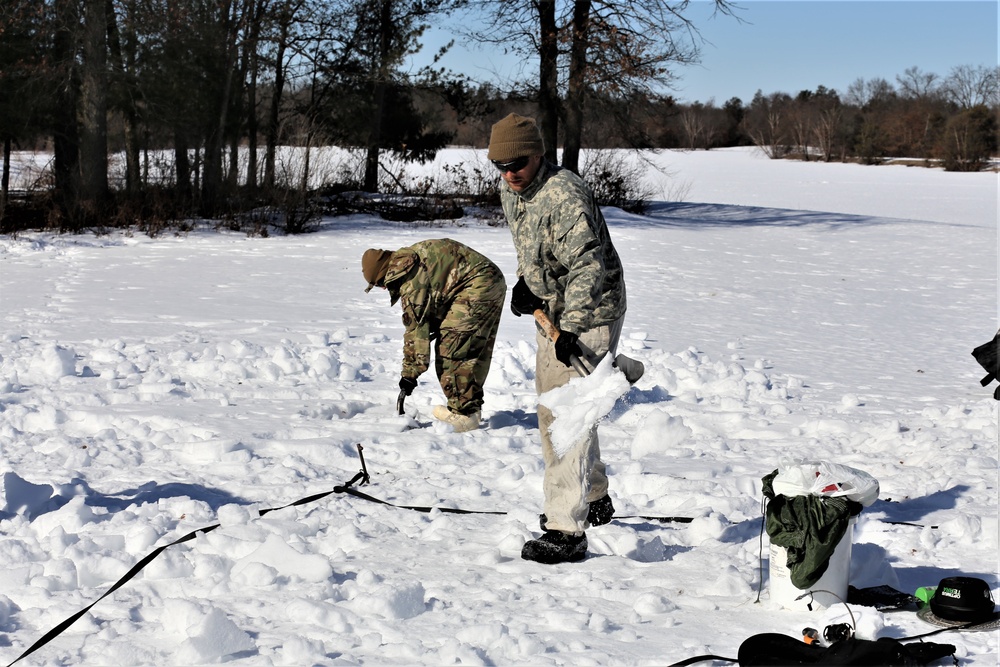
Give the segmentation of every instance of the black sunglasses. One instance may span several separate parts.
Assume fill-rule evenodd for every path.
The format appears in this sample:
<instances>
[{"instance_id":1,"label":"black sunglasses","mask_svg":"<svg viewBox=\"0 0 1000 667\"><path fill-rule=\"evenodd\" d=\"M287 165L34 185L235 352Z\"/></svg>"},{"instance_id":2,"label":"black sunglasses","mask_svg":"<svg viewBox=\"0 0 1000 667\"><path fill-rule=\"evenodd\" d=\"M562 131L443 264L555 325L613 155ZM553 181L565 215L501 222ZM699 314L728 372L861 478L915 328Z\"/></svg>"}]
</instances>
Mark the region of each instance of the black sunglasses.
<instances>
[{"instance_id":1,"label":"black sunglasses","mask_svg":"<svg viewBox=\"0 0 1000 667\"><path fill-rule=\"evenodd\" d=\"M512 172L517 172L523 169L527 165L530 160L530 156L525 156L509 161L503 162L494 160L492 163L501 173Z\"/></svg>"}]
</instances>

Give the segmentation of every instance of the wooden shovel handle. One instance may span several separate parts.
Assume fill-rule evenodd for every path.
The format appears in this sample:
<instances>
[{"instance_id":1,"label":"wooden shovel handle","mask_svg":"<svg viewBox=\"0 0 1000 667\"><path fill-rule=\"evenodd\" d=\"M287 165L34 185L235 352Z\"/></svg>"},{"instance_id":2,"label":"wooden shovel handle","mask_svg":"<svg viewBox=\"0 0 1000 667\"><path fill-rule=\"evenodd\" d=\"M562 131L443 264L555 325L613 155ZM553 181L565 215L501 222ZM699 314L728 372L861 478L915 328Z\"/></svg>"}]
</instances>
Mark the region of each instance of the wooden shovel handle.
<instances>
[{"instance_id":1,"label":"wooden shovel handle","mask_svg":"<svg viewBox=\"0 0 1000 667\"><path fill-rule=\"evenodd\" d=\"M558 339L560 331L555 326L542 309L536 309L533 313L534 318L549 339L554 342Z\"/></svg>"},{"instance_id":2,"label":"wooden shovel handle","mask_svg":"<svg viewBox=\"0 0 1000 667\"><path fill-rule=\"evenodd\" d=\"M532 313L536 321L550 340L555 343L559 337L560 333L559 329L553 324L544 311L540 309L537 309ZM570 359L571 366L582 376L587 376L591 374L579 357L571 354Z\"/></svg>"}]
</instances>

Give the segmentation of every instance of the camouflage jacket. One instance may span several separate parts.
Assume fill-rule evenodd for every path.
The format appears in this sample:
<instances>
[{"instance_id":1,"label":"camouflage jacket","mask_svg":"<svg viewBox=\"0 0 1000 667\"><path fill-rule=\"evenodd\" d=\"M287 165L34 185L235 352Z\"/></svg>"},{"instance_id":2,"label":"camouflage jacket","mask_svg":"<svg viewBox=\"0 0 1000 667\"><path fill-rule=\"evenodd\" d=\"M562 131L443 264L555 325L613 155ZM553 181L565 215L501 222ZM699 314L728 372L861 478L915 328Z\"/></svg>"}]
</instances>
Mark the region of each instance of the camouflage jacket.
<instances>
[{"instance_id":1,"label":"camouflage jacket","mask_svg":"<svg viewBox=\"0 0 1000 667\"><path fill-rule=\"evenodd\" d=\"M499 299L497 309L501 307L506 290L501 270L489 259L471 248L451 239L435 239L420 242L394 252L390 260L385 280L393 304L401 300L404 327L404 356L401 376L415 378L428 369L430 362L430 342L440 335L442 325L455 329L477 330L477 322L447 321L453 304L459 297L480 294L496 295Z\"/></svg>"},{"instance_id":2,"label":"camouflage jacket","mask_svg":"<svg viewBox=\"0 0 1000 667\"><path fill-rule=\"evenodd\" d=\"M589 187L574 172L544 162L532 183L518 194L504 182L501 186L501 202L512 233L518 260L518 272L533 293L545 301L548 313L556 326L563 330L579 334L594 327L609 324L624 315L627 306L623 271L619 257L612 243L605 221Z\"/></svg>"}]
</instances>

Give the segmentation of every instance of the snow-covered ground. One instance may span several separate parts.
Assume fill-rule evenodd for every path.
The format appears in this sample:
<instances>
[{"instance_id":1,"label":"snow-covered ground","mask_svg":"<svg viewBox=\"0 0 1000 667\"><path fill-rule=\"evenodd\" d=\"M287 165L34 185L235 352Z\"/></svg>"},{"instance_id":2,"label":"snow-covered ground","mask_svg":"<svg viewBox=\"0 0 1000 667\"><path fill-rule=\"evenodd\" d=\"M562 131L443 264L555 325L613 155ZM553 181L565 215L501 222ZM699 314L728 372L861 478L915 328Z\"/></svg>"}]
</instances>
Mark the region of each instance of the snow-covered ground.
<instances>
[{"instance_id":1,"label":"snow-covered ground","mask_svg":"<svg viewBox=\"0 0 1000 667\"><path fill-rule=\"evenodd\" d=\"M659 154L663 192L686 192L685 202L657 201L647 217L605 210L627 276L629 306L621 350L646 363L646 375L617 402L599 428L617 515L687 516L690 524L622 518L588 531L590 555L583 563L546 566L519 559L523 542L538 533L542 469L535 411L532 323L504 311L480 430L458 435L429 417L442 392L430 373L396 416L402 323L384 292L364 293L359 260L366 247L398 248L426 238L451 236L498 262L513 285L515 258L508 230L469 219L417 227L358 216L326 220L317 234L266 238L205 230L167 237L25 234L0 240L0 661L8 664L57 624L98 599L142 557L198 528L220 527L166 550L57 637L18 664L163 665L227 663L251 665L663 665L706 652L735 657L741 640L763 631L799 636L801 628L850 621L846 607L788 611L769 599L766 537L761 545L761 478L788 460L827 461L860 469L879 480L882 497L862 513L853 535L852 586L888 585L907 592L959 573L987 580L998 600L998 409L970 352L997 331L997 174L947 174L939 170L773 161L742 150ZM909 636L936 629L909 611L885 613L852 604L860 637ZM493 512L468 514L400 509L340 493L260 516L257 512L335 489L360 471L359 443L372 481L360 491L395 504ZM964 665L996 665L1000 649L996 632L942 634L932 640L954 644ZM442 153L438 163L463 156L458 149Z\"/></svg>"}]
</instances>

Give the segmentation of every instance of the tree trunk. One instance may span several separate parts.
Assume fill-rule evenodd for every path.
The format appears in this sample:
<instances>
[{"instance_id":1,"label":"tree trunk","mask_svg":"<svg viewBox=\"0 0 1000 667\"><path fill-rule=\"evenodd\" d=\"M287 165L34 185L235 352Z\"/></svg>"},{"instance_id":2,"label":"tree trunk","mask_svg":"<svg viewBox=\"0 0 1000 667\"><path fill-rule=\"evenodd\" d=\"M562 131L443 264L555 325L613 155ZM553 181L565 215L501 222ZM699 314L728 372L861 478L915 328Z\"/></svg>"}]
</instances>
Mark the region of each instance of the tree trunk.
<instances>
[{"instance_id":1,"label":"tree trunk","mask_svg":"<svg viewBox=\"0 0 1000 667\"><path fill-rule=\"evenodd\" d=\"M557 66L558 54L558 32L556 24L555 0L542 0L538 5L540 32L539 57L539 79L538 102L539 112L538 123L545 147L545 155L547 160L553 163L557 162L558 129L559 117L558 72Z\"/></svg>"},{"instance_id":2,"label":"tree trunk","mask_svg":"<svg viewBox=\"0 0 1000 667\"><path fill-rule=\"evenodd\" d=\"M174 159L176 174L176 190L179 201L186 204L190 201L192 192L191 173L191 167L188 155L188 139L182 127L176 126L174 133Z\"/></svg>"},{"instance_id":3,"label":"tree trunk","mask_svg":"<svg viewBox=\"0 0 1000 667\"><path fill-rule=\"evenodd\" d=\"M248 96L247 119L248 155L247 172L245 182L246 187L251 195L255 193L257 188L258 157L257 153L258 149L258 128L256 108L257 84L257 62L256 53L253 53L247 95Z\"/></svg>"},{"instance_id":4,"label":"tree trunk","mask_svg":"<svg viewBox=\"0 0 1000 667\"><path fill-rule=\"evenodd\" d=\"M133 194L137 193L141 185L140 168L139 122L133 91L128 82L128 78L135 72L135 51L132 47L127 54L123 53L120 28L114 10L114 3L108 0L106 7L109 46L111 65L117 75L110 88L114 89L114 97L118 100L116 105L124 118L126 174L125 186L128 193Z\"/></svg>"},{"instance_id":5,"label":"tree trunk","mask_svg":"<svg viewBox=\"0 0 1000 667\"><path fill-rule=\"evenodd\" d=\"M231 102L232 83L235 65L235 41L238 24L231 1L223 2L219 16L219 34L224 40L221 50L221 62L217 71L220 76L218 95L215 99L216 118L205 139L201 208L204 215L213 216L217 213L223 182L222 161L226 135L227 116Z\"/></svg>"},{"instance_id":6,"label":"tree trunk","mask_svg":"<svg viewBox=\"0 0 1000 667\"><path fill-rule=\"evenodd\" d=\"M234 22L234 61L238 59L239 63L237 82L238 89L231 96L231 109L228 130L230 145L230 164L227 183L230 189L235 191L239 185L239 145L243 135L241 129L244 125L246 109L248 104L244 96L248 86L247 82L251 61L251 52L256 50L256 42L255 35L257 31L256 0L243 0L239 20ZM244 26L247 32L241 45L236 44L240 25Z\"/></svg>"},{"instance_id":7,"label":"tree trunk","mask_svg":"<svg viewBox=\"0 0 1000 667\"><path fill-rule=\"evenodd\" d=\"M78 108L80 127L80 199L94 208L105 202L108 192L107 121L107 38L108 32L106 4L109 0L86 0L84 6L80 99Z\"/></svg>"},{"instance_id":8,"label":"tree trunk","mask_svg":"<svg viewBox=\"0 0 1000 667\"><path fill-rule=\"evenodd\" d=\"M589 21L591 5L590 0L577 0L574 4L572 24L572 37L570 67L567 96L567 108L562 166L578 174L582 136L584 97L586 93L587 51L589 44Z\"/></svg>"},{"instance_id":9,"label":"tree trunk","mask_svg":"<svg viewBox=\"0 0 1000 667\"><path fill-rule=\"evenodd\" d=\"M269 190L274 188L276 179L275 172L276 148L278 141L281 102L285 80L285 70L284 61L292 18L288 1L280 12L280 25L278 41L276 46L275 75L269 110L265 125L266 143L264 174L264 187Z\"/></svg>"},{"instance_id":10,"label":"tree trunk","mask_svg":"<svg viewBox=\"0 0 1000 667\"><path fill-rule=\"evenodd\" d=\"M382 118L384 111L385 94L388 81L388 64L392 35L392 0L380 0L379 39L378 61L373 69L375 77L373 95L372 114L370 120L365 167L363 190L367 192L377 192L380 148L382 136Z\"/></svg>"},{"instance_id":11,"label":"tree trunk","mask_svg":"<svg viewBox=\"0 0 1000 667\"><path fill-rule=\"evenodd\" d=\"M258 145L257 134L258 130L257 113L257 81L259 65L258 50L260 31L260 12L263 8L263 3L253 2L253 14L250 21L250 37L247 44L249 78L247 88L246 114L248 143L248 159L245 183L248 192L252 195L256 192L257 184L258 157L257 152Z\"/></svg>"},{"instance_id":12,"label":"tree trunk","mask_svg":"<svg viewBox=\"0 0 1000 667\"><path fill-rule=\"evenodd\" d=\"M58 0L55 7L58 24L54 35L53 58L58 85L54 110L53 129L54 170L56 198L66 214L76 207L79 157L79 137L76 114L77 96L77 73L74 65L76 48L75 27L80 23L74 0Z\"/></svg>"},{"instance_id":13,"label":"tree trunk","mask_svg":"<svg viewBox=\"0 0 1000 667\"><path fill-rule=\"evenodd\" d=\"M12 144L12 140L9 135L4 137L3 146L3 156L2 175L0 175L0 221L2 221L9 195L10 166L11 162Z\"/></svg>"},{"instance_id":14,"label":"tree trunk","mask_svg":"<svg viewBox=\"0 0 1000 667\"><path fill-rule=\"evenodd\" d=\"M367 192L378 192L378 178L381 132L381 118L384 106L385 86L384 82L377 82L373 94L373 110L370 122L367 144L363 190Z\"/></svg>"}]
</instances>

